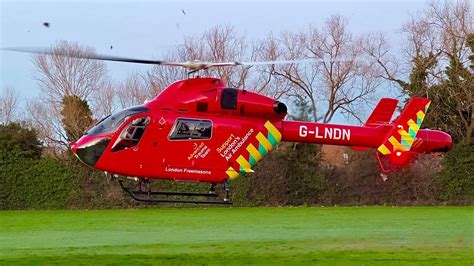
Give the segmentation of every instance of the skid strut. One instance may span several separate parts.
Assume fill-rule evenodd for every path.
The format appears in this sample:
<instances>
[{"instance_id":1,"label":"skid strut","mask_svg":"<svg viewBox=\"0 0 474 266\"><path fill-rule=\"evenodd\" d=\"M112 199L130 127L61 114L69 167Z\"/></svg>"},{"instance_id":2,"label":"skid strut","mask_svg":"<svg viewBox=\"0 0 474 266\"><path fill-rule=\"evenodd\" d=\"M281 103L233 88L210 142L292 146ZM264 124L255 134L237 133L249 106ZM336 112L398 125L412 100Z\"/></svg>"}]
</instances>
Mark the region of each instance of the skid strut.
<instances>
[{"instance_id":1,"label":"skid strut","mask_svg":"<svg viewBox=\"0 0 474 266\"><path fill-rule=\"evenodd\" d=\"M165 191L151 191L150 181L147 179L138 179L138 190L134 190L133 187L124 185L124 180L117 180L123 190L135 200L150 203L181 203L204 204L231 204L229 187L226 181L224 184L224 198L222 199L216 191L216 184L212 184L208 193L183 192Z\"/></svg>"}]
</instances>

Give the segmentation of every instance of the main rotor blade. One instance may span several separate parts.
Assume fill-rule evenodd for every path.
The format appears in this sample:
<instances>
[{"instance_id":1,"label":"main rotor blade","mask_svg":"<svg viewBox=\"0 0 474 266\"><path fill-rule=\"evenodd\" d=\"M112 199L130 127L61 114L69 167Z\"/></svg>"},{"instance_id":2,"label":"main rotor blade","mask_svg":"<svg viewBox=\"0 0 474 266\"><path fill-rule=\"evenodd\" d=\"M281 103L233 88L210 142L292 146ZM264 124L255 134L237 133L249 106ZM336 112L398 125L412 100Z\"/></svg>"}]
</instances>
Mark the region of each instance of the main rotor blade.
<instances>
[{"instance_id":1,"label":"main rotor blade","mask_svg":"<svg viewBox=\"0 0 474 266\"><path fill-rule=\"evenodd\" d=\"M266 61L245 62L235 62L235 65L269 65L288 64L292 64L305 63L305 62L309 63L314 62L312 63L333 62L350 62L356 60L361 60L359 59L353 58L349 59L345 58L341 58L333 59L329 58L325 59L317 58L307 58L305 59L286 60Z\"/></svg>"},{"instance_id":2,"label":"main rotor blade","mask_svg":"<svg viewBox=\"0 0 474 266\"><path fill-rule=\"evenodd\" d=\"M56 55L75 58L86 59L109 61L144 64L170 66L177 66L185 68L190 71L194 71L216 67L232 66L247 65L251 66L256 65L268 65L291 64L295 64L307 62L314 62L312 63L332 61L333 62L350 62L356 60L361 60L356 58L348 59L341 58L335 59L330 59L312 58L289 60L246 62L233 61L229 62L212 62L196 60L184 62L172 62L160 60L150 60L113 56L90 53L73 52L67 52L55 51L50 49L28 48L1 48L4 50L27 53L52 55Z\"/></svg>"},{"instance_id":3,"label":"main rotor blade","mask_svg":"<svg viewBox=\"0 0 474 266\"><path fill-rule=\"evenodd\" d=\"M49 49L27 48L22 48L10 47L8 48L2 48L2 50L14 51L17 52L39 54L52 55L56 55L75 58L86 59L100 60L107 61L124 62L129 63L148 64L157 65L172 65L181 66L180 63L169 62L161 60L149 60L132 58L113 56L97 54L90 54L78 52L79 53L72 53L56 51Z\"/></svg>"},{"instance_id":4,"label":"main rotor blade","mask_svg":"<svg viewBox=\"0 0 474 266\"><path fill-rule=\"evenodd\" d=\"M311 59L307 58L309 59L305 59L287 60L283 60L269 61L265 61L247 62L236 62L237 65L266 65L283 64L287 64L300 63L314 61L319 61L321 60Z\"/></svg>"}]
</instances>

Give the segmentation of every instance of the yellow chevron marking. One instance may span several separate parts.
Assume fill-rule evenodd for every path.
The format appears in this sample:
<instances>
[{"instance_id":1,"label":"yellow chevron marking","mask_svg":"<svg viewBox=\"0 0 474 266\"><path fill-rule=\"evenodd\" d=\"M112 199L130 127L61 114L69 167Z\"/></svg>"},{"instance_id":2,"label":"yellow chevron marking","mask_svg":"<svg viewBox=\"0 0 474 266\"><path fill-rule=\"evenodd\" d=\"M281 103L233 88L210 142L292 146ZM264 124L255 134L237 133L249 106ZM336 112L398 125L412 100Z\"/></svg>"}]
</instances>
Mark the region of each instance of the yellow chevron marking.
<instances>
[{"instance_id":1,"label":"yellow chevron marking","mask_svg":"<svg viewBox=\"0 0 474 266\"><path fill-rule=\"evenodd\" d=\"M393 146L393 150L397 150L406 151L407 149L396 139L394 138L396 137L391 136L389 139L389 141L392 145Z\"/></svg>"},{"instance_id":2,"label":"yellow chevron marking","mask_svg":"<svg viewBox=\"0 0 474 266\"><path fill-rule=\"evenodd\" d=\"M382 153L383 155L387 155L391 153L389 149L383 144L379 146L378 151Z\"/></svg>"},{"instance_id":3,"label":"yellow chevron marking","mask_svg":"<svg viewBox=\"0 0 474 266\"><path fill-rule=\"evenodd\" d=\"M249 144L246 149L256 161L260 161L262 158L261 154L258 151L253 144Z\"/></svg>"},{"instance_id":4,"label":"yellow chevron marking","mask_svg":"<svg viewBox=\"0 0 474 266\"><path fill-rule=\"evenodd\" d=\"M418 132L419 128L419 126L411 119L407 122L409 126L414 132Z\"/></svg>"},{"instance_id":5,"label":"yellow chevron marking","mask_svg":"<svg viewBox=\"0 0 474 266\"><path fill-rule=\"evenodd\" d=\"M270 132L277 141L280 142L282 137L281 133L278 130L270 121L267 121L264 125L266 129Z\"/></svg>"},{"instance_id":6,"label":"yellow chevron marking","mask_svg":"<svg viewBox=\"0 0 474 266\"><path fill-rule=\"evenodd\" d=\"M414 139L410 136L408 132L407 133L404 129L400 129L399 131L398 129L398 132L401 136L402 138L409 147L411 147L413 143Z\"/></svg>"},{"instance_id":7,"label":"yellow chevron marking","mask_svg":"<svg viewBox=\"0 0 474 266\"><path fill-rule=\"evenodd\" d=\"M402 129L398 129L397 131L401 136L408 135L409 137L409 134L405 129L401 128Z\"/></svg>"},{"instance_id":8,"label":"yellow chevron marking","mask_svg":"<svg viewBox=\"0 0 474 266\"><path fill-rule=\"evenodd\" d=\"M420 111L417 112L417 117L421 119L422 121L424 119L425 115L425 113L424 112L420 110Z\"/></svg>"},{"instance_id":9,"label":"yellow chevron marking","mask_svg":"<svg viewBox=\"0 0 474 266\"><path fill-rule=\"evenodd\" d=\"M260 144L264 147L266 151L270 151L272 149L272 145L271 144L265 136L260 132L259 132L256 137Z\"/></svg>"},{"instance_id":10,"label":"yellow chevron marking","mask_svg":"<svg viewBox=\"0 0 474 266\"><path fill-rule=\"evenodd\" d=\"M251 166L249 162L241 155L237 158L237 161L246 173L247 172L254 172L251 170Z\"/></svg>"},{"instance_id":11,"label":"yellow chevron marking","mask_svg":"<svg viewBox=\"0 0 474 266\"><path fill-rule=\"evenodd\" d=\"M234 179L238 177L239 173L236 171L231 167L229 167L227 171L226 172L226 173L229 177L230 179Z\"/></svg>"}]
</instances>

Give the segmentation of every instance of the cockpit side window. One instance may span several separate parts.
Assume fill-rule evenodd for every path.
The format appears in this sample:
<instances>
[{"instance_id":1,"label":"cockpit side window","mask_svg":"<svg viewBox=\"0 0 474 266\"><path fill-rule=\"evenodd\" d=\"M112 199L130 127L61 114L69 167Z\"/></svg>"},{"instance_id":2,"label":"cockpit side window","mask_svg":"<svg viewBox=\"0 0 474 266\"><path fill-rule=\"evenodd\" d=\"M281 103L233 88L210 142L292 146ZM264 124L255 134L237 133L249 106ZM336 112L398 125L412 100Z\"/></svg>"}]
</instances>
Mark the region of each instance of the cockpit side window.
<instances>
[{"instance_id":1,"label":"cockpit side window","mask_svg":"<svg viewBox=\"0 0 474 266\"><path fill-rule=\"evenodd\" d=\"M107 117L103 119L99 122L86 133L86 135L92 135L90 136L97 135L108 134L116 131L125 120L134 115L150 111L146 107L142 106L136 106L121 111Z\"/></svg>"},{"instance_id":2,"label":"cockpit side window","mask_svg":"<svg viewBox=\"0 0 474 266\"><path fill-rule=\"evenodd\" d=\"M175 124L170 133L169 138L171 140L188 140L199 139L203 140L206 139L210 139L212 134L212 122L209 120L187 119L182 118L178 118L175 123Z\"/></svg>"},{"instance_id":3,"label":"cockpit side window","mask_svg":"<svg viewBox=\"0 0 474 266\"><path fill-rule=\"evenodd\" d=\"M112 151L114 152L126 149L138 145L138 144L144 133L146 128L150 121L150 117L140 117L135 119L128 125L124 128L112 147Z\"/></svg>"}]
</instances>

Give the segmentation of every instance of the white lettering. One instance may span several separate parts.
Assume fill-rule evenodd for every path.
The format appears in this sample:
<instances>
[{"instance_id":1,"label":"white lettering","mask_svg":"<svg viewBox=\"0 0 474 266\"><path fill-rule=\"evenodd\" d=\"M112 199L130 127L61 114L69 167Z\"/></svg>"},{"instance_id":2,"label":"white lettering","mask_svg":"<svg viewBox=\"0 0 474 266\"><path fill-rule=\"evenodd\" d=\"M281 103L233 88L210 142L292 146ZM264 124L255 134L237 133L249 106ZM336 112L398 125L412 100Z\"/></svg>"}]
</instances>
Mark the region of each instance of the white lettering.
<instances>
[{"instance_id":1,"label":"white lettering","mask_svg":"<svg viewBox=\"0 0 474 266\"><path fill-rule=\"evenodd\" d=\"M231 135L222 146L218 148L217 151L218 151L220 156L224 158L228 161L232 158L233 155L237 153L244 144L253 133L255 129L251 128L246 134L243 138L242 138L238 136ZM201 150L201 154L197 154L200 156L205 156L210 152L206 150Z\"/></svg>"},{"instance_id":2,"label":"white lettering","mask_svg":"<svg viewBox=\"0 0 474 266\"><path fill-rule=\"evenodd\" d=\"M306 137L309 135L313 135L314 133L314 137L318 139L323 139L344 140L350 140L351 134L350 129L334 128L329 127L325 127L320 131L324 131L324 133L319 131L319 127L315 127L315 131L309 130L308 130L307 126L303 125L302 124L299 128L299 136L302 137Z\"/></svg>"},{"instance_id":3,"label":"white lettering","mask_svg":"<svg viewBox=\"0 0 474 266\"><path fill-rule=\"evenodd\" d=\"M323 138L323 136L321 135L319 135L319 129L320 128L316 127L315 138Z\"/></svg>"},{"instance_id":4,"label":"white lettering","mask_svg":"<svg viewBox=\"0 0 474 266\"><path fill-rule=\"evenodd\" d=\"M301 125L299 129L299 136L302 137L306 137L307 135L307 127L303 125Z\"/></svg>"},{"instance_id":5,"label":"white lettering","mask_svg":"<svg viewBox=\"0 0 474 266\"><path fill-rule=\"evenodd\" d=\"M210 175L213 173L209 170L191 169L183 168L165 167L165 171L167 172L178 173L182 173L197 174L206 175Z\"/></svg>"},{"instance_id":6,"label":"white lettering","mask_svg":"<svg viewBox=\"0 0 474 266\"><path fill-rule=\"evenodd\" d=\"M170 168L166 167L165 170L167 172L172 172L179 173L183 172L183 169L177 168Z\"/></svg>"},{"instance_id":7,"label":"white lettering","mask_svg":"<svg viewBox=\"0 0 474 266\"><path fill-rule=\"evenodd\" d=\"M325 128L324 137L325 138L333 139L332 138L332 132L333 134L332 128Z\"/></svg>"},{"instance_id":8,"label":"white lettering","mask_svg":"<svg viewBox=\"0 0 474 266\"><path fill-rule=\"evenodd\" d=\"M337 128L334 128L333 135L333 139L337 140L341 139L342 135L342 133L341 129Z\"/></svg>"},{"instance_id":9,"label":"white lettering","mask_svg":"<svg viewBox=\"0 0 474 266\"><path fill-rule=\"evenodd\" d=\"M232 154L235 154L247 140L251 135L254 131L254 130L252 127L247 133L240 141L240 142L235 145L235 146L232 150Z\"/></svg>"},{"instance_id":10,"label":"white lettering","mask_svg":"<svg viewBox=\"0 0 474 266\"><path fill-rule=\"evenodd\" d=\"M342 139L350 140L350 129L343 129L343 132Z\"/></svg>"}]
</instances>

